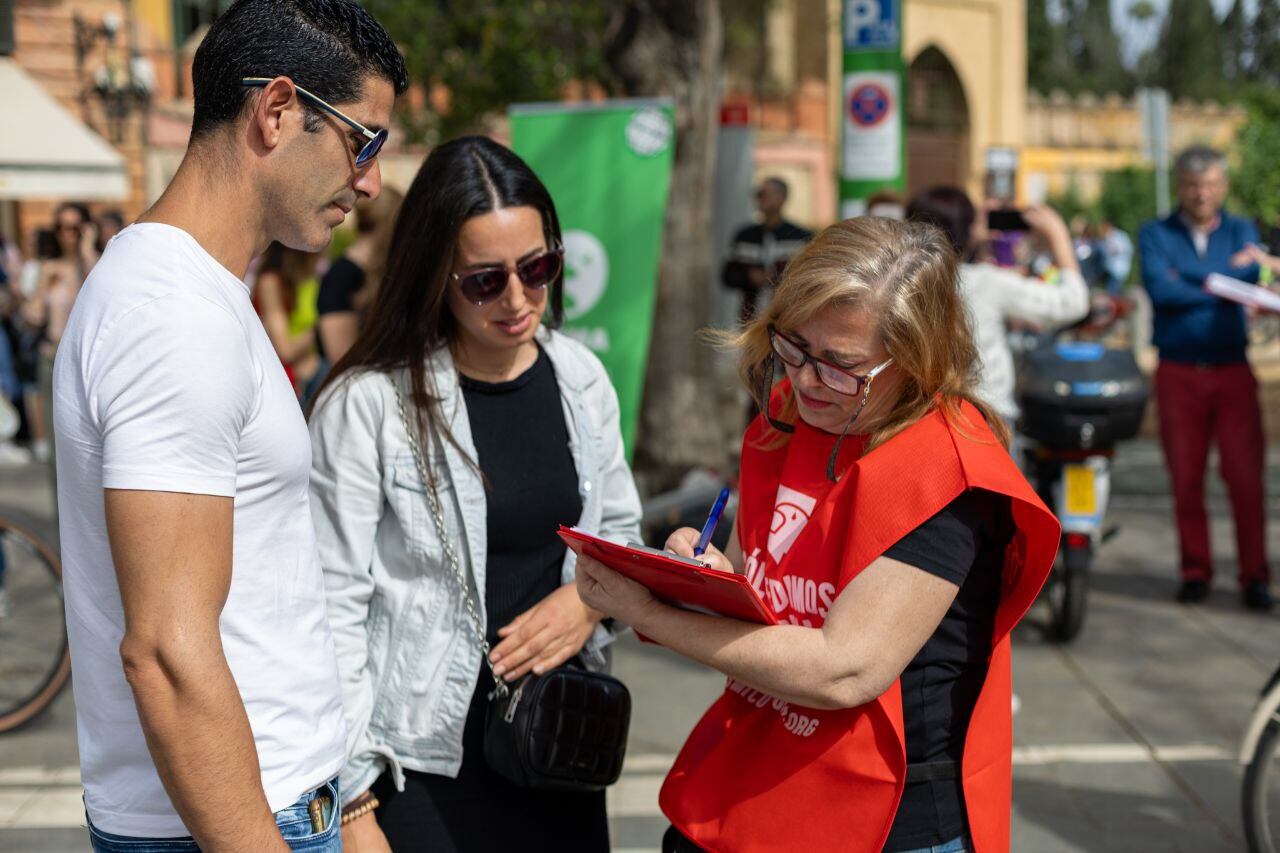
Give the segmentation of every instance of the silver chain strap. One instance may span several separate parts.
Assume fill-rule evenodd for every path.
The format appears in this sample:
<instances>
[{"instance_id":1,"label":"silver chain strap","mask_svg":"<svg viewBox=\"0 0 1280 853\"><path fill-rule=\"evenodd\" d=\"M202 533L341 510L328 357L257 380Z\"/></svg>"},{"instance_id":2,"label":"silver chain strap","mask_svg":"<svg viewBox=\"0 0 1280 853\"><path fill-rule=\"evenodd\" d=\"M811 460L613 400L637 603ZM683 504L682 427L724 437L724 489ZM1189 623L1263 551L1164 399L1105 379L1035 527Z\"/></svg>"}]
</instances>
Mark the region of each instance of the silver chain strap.
<instances>
[{"instance_id":1,"label":"silver chain strap","mask_svg":"<svg viewBox=\"0 0 1280 853\"><path fill-rule=\"evenodd\" d=\"M446 561L452 571L473 628L477 635L482 652L483 661L493 677L494 687L491 697L505 698L509 689L505 681L494 672L490 657L491 648L484 631L470 582L462 570L460 561L446 526L434 477L429 477L422 453L423 441L418 429L413 427L407 414L402 393L398 381L387 375L395 393L399 413L418 472L426 490L427 504L443 549Z\"/></svg>"}]
</instances>

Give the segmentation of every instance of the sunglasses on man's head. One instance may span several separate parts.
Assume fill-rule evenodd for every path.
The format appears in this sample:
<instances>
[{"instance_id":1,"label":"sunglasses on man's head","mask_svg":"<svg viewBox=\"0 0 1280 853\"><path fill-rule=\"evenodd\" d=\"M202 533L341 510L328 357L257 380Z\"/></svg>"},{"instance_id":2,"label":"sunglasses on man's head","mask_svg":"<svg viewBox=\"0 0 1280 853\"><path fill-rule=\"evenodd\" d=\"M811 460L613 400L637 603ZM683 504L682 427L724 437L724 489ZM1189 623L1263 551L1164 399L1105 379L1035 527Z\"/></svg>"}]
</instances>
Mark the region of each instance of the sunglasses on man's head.
<instances>
[{"instance_id":1,"label":"sunglasses on man's head","mask_svg":"<svg viewBox=\"0 0 1280 853\"><path fill-rule=\"evenodd\" d=\"M563 247L557 246L519 262L514 269L506 266L489 266L463 273L453 273L449 276L458 286L464 298L479 307L495 300L506 291L511 271L515 273L525 288L537 290L546 288L560 274L563 264Z\"/></svg>"},{"instance_id":2,"label":"sunglasses on man's head","mask_svg":"<svg viewBox=\"0 0 1280 853\"><path fill-rule=\"evenodd\" d=\"M864 375L856 374L831 362L811 354L797 341L780 332L775 327L769 326L768 332L772 350L783 363L797 370L802 369L806 362L812 363L819 380L828 388L838 393L850 396L858 396L868 383L891 363L892 359L887 360Z\"/></svg>"},{"instance_id":3,"label":"sunglasses on man's head","mask_svg":"<svg viewBox=\"0 0 1280 853\"><path fill-rule=\"evenodd\" d=\"M316 107L338 119L359 133L367 140L356 155L355 164L358 168L366 165L376 157L387 140L389 133L386 128L376 131L372 130L346 115L322 99L295 83L294 87L300 96ZM246 87L267 86L274 78L242 78L242 85Z\"/></svg>"}]
</instances>

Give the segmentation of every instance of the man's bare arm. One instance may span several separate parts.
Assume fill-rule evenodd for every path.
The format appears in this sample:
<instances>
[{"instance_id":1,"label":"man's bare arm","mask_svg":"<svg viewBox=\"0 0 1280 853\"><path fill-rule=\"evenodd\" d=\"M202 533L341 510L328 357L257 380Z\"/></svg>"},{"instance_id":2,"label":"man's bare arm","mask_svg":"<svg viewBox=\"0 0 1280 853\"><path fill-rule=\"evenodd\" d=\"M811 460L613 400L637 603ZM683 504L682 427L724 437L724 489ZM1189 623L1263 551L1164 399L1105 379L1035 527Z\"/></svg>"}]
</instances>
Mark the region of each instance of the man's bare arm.
<instances>
[{"instance_id":1,"label":"man's bare arm","mask_svg":"<svg viewBox=\"0 0 1280 853\"><path fill-rule=\"evenodd\" d=\"M233 498L212 496L110 489L104 491L107 527L127 625L120 650L126 677L130 684L150 752L169 798L203 851L287 851L263 791L256 748L242 700L224 656L218 622L229 591L232 569Z\"/></svg>"}]
</instances>

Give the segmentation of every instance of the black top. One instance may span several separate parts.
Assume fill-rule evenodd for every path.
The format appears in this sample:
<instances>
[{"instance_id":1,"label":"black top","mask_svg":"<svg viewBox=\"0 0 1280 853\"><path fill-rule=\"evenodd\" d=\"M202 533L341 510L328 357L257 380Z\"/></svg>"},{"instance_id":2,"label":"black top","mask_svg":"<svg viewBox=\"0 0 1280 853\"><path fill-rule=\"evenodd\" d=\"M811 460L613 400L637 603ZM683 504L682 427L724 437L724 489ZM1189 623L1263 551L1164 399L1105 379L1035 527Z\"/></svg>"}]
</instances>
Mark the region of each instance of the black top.
<instances>
[{"instance_id":1,"label":"black top","mask_svg":"<svg viewBox=\"0 0 1280 853\"><path fill-rule=\"evenodd\" d=\"M576 525L583 507L559 390L550 358L540 348L534 366L513 380L493 384L462 376L461 383L480 469L486 481L487 523L487 548L485 604L490 641L496 639L497 631L561 586L561 568L567 547L556 534L559 524Z\"/></svg>"},{"instance_id":2,"label":"black top","mask_svg":"<svg viewBox=\"0 0 1280 853\"><path fill-rule=\"evenodd\" d=\"M460 379L486 493L487 559L485 602L490 643L496 642L498 630L559 587L565 547L555 534L558 524L576 524L583 509L558 386L550 359L540 350L535 365L514 380L492 384L464 377ZM404 769L404 791L398 791L388 771L372 787L380 802L376 817L392 849L441 853L503 853L510 850L555 850L564 853L608 853L610 844L604 791L583 792L519 788L491 770L484 757L485 727L493 681L482 662L464 726L462 763L456 778ZM513 849L513 832L520 840Z\"/></svg>"},{"instance_id":3,"label":"black top","mask_svg":"<svg viewBox=\"0 0 1280 853\"><path fill-rule=\"evenodd\" d=\"M726 287L754 293L756 289L749 281L748 270L752 267L760 267L764 269L771 283L775 283L789 260L803 249L813 236L813 232L793 223L784 220L775 228L768 228L762 224L747 225L736 232L730 244L722 274L722 281Z\"/></svg>"},{"instance_id":4,"label":"black top","mask_svg":"<svg viewBox=\"0 0 1280 853\"><path fill-rule=\"evenodd\" d=\"M985 678L997 608L1000 600L1004 553L1014 533L1008 497L971 489L887 550L884 555L955 583L960 590L940 625L901 675L906 755L909 764L961 759L968 725ZM885 848L889 853L941 844L968 831L961 779L907 784Z\"/></svg>"},{"instance_id":5,"label":"black top","mask_svg":"<svg viewBox=\"0 0 1280 853\"><path fill-rule=\"evenodd\" d=\"M722 282L726 287L741 291L739 321L745 324L755 316L758 293L761 287L751 281L751 270L756 267L764 271L766 280L765 289L776 285L790 259L801 251L813 235L809 230L784 220L775 228L770 229L761 224L753 224L740 229L735 235L730 245L721 275ZM756 410L752 407L752 417Z\"/></svg>"},{"instance_id":6,"label":"black top","mask_svg":"<svg viewBox=\"0 0 1280 853\"><path fill-rule=\"evenodd\" d=\"M321 279L317 299L317 315L354 311L354 295L363 286L365 271L345 255L336 260ZM322 358L326 357L323 337L317 328L317 345Z\"/></svg>"}]
</instances>

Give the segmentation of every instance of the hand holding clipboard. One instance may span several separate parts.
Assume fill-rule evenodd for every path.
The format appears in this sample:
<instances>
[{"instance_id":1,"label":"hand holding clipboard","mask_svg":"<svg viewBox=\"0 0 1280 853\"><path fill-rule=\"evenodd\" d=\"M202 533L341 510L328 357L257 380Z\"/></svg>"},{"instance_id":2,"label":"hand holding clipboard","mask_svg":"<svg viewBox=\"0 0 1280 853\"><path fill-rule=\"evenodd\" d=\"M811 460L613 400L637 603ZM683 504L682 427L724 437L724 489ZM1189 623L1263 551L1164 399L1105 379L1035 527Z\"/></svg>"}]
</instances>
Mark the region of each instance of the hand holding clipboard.
<instances>
[{"instance_id":1,"label":"hand holding clipboard","mask_svg":"<svg viewBox=\"0 0 1280 853\"><path fill-rule=\"evenodd\" d=\"M777 624L777 619L744 576L711 568L705 562L642 546L631 545L623 546L575 529L561 526L558 534L576 554L589 557L647 589L655 597L671 605L692 611L724 616L767 625Z\"/></svg>"}]
</instances>

